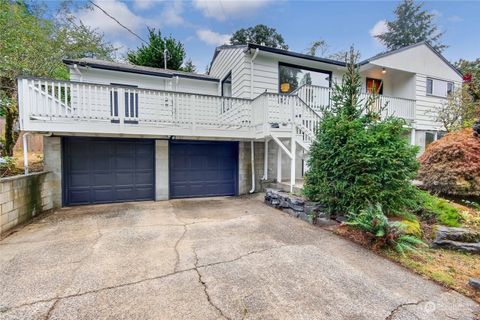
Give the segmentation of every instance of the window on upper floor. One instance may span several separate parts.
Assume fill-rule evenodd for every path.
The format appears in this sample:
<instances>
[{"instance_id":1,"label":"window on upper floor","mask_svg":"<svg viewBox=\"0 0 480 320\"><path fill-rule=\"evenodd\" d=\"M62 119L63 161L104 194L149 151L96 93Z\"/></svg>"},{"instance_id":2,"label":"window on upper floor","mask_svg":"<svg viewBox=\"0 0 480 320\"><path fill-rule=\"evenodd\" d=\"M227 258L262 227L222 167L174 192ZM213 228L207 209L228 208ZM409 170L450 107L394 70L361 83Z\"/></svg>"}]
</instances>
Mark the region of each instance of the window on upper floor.
<instances>
[{"instance_id":1,"label":"window on upper floor","mask_svg":"<svg viewBox=\"0 0 480 320\"><path fill-rule=\"evenodd\" d=\"M325 87L330 87L331 79L331 72L303 67L289 64L279 63L279 93L290 93L294 91L303 85L311 85Z\"/></svg>"},{"instance_id":2,"label":"window on upper floor","mask_svg":"<svg viewBox=\"0 0 480 320\"><path fill-rule=\"evenodd\" d=\"M231 72L222 80L221 87L221 91L222 96L227 97L231 97L232 95L232 74Z\"/></svg>"},{"instance_id":3,"label":"window on upper floor","mask_svg":"<svg viewBox=\"0 0 480 320\"><path fill-rule=\"evenodd\" d=\"M440 97L444 97L445 98L452 94L454 90L454 84L455 83L442 80L430 78L427 78L426 83L426 94L429 95Z\"/></svg>"},{"instance_id":4,"label":"window on upper floor","mask_svg":"<svg viewBox=\"0 0 480 320\"><path fill-rule=\"evenodd\" d=\"M379 79L367 78L366 79L366 87L367 93L374 93L382 95L383 93L383 81Z\"/></svg>"}]
</instances>

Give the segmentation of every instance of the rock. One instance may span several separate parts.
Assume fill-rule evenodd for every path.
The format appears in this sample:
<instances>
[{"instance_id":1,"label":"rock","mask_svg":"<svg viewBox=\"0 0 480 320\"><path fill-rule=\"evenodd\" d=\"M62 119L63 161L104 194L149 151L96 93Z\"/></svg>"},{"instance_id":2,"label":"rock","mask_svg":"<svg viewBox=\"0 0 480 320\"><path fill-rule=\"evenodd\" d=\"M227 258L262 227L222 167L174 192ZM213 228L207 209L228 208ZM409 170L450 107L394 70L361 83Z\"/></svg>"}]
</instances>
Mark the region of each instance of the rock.
<instances>
[{"instance_id":1,"label":"rock","mask_svg":"<svg viewBox=\"0 0 480 320\"><path fill-rule=\"evenodd\" d=\"M326 212L326 207L319 203L306 201L302 198L280 190L269 188L265 192L265 203L272 207L277 208L295 217L313 224L318 218L329 219L329 216Z\"/></svg>"},{"instance_id":2,"label":"rock","mask_svg":"<svg viewBox=\"0 0 480 320\"><path fill-rule=\"evenodd\" d=\"M464 228L440 226L437 226L435 233L435 241L445 240L449 240L462 242L475 243L480 242L480 233L475 231Z\"/></svg>"},{"instance_id":3,"label":"rock","mask_svg":"<svg viewBox=\"0 0 480 320\"><path fill-rule=\"evenodd\" d=\"M474 278L470 278L469 281L469 285L475 289L478 290L480 290L480 279Z\"/></svg>"},{"instance_id":4,"label":"rock","mask_svg":"<svg viewBox=\"0 0 480 320\"><path fill-rule=\"evenodd\" d=\"M319 217L318 216L314 223L315 224L321 226L327 226L336 225L339 223L329 218Z\"/></svg>"},{"instance_id":5,"label":"rock","mask_svg":"<svg viewBox=\"0 0 480 320\"><path fill-rule=\"evenodd\" d=\"M433 244L432 245L433 248L441 248L455 250L465 251L467 252L480 254L480 242L473 243L469 242L462 242L450 240L434 240Z\"/></svg>"}]
</instances>

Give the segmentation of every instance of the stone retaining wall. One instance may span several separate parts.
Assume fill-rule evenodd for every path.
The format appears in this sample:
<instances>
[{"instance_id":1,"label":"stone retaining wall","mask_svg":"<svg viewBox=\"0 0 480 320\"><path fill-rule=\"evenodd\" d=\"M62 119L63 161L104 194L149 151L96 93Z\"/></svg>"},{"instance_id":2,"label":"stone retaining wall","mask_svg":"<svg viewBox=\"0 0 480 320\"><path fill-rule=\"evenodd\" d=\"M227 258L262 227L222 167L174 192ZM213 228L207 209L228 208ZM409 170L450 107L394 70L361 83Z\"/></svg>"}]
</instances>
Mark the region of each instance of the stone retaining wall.
<instances>
[{"instance_id":1,"label":"stone retaining wall","mask_svg":"<svg viewBox=\"0 0 480 320\"><path fill-rule=\"evenodd\" d=\"M0 236L15 226L28 220L42 212L55 208L52 196L54 189L52 185L51 173L47 172L42 172L25 175L21 175L10 177L0 179Z\"/></svg>"}]
</instances>

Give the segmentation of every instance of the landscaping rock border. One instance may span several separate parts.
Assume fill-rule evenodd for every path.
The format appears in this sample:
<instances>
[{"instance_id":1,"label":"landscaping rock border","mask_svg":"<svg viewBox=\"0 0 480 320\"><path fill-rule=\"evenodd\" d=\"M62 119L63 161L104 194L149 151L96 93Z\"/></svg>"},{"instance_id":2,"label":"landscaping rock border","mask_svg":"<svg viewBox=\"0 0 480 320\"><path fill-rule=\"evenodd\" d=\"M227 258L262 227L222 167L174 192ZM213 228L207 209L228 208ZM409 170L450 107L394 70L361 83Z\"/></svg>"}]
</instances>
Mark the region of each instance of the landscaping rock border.
<instances>
[{"instance_id":1,"label":"landscaping rock border","mask_svg":"<svg viewBox=\"0 0 480 320\"><path fill-rule=\"evenodd\" d=\"M278 189L268 188L265 194L265 203L270 206L281 210L295 217L313 224L325 225L334 224L330 217L326 212L326 208L320 203L307 201L300 197Z\"/></svg>"}]
</instances>

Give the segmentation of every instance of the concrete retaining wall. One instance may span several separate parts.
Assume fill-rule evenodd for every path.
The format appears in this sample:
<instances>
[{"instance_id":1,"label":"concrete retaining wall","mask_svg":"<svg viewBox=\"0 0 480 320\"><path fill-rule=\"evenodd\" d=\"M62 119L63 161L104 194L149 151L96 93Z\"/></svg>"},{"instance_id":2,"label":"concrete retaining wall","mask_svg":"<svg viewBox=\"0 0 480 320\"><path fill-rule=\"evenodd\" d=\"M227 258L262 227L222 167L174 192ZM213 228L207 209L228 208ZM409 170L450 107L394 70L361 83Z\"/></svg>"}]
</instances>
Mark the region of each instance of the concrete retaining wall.
<instances>
[{"instance_id":1,"label":"concrete retaining wall","mask_svg":"<svg viewBox=\"0 0 480 320\"><path fill-rule=\"evenodd\" d=\"M52 209L56 207L52 198L53 186L56 182L52 180L53 175L48 172L42 172L10 177L0 179L0 236L15 226L28 220L42 212Z\"/></svg>"}]
</instances>

